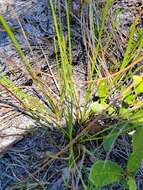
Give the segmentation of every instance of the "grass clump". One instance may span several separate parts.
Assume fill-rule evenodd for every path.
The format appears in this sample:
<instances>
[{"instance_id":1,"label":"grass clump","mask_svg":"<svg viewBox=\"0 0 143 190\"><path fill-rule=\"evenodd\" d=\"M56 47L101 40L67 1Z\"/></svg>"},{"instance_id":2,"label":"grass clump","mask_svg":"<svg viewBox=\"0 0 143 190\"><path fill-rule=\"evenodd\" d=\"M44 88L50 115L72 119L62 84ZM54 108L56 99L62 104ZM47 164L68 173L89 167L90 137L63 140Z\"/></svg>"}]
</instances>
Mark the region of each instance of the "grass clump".
<instances>
[{"instance_id":1,"label":"grass clump","mask_svg":"<svg viewBox=\"0 0 143 190\"><path fill-rule=\"evenodd\" d=\"M93 1L87 2L80 10L80 16L75 18L79 21L80 18L81 33L86 59L83 67L87 67L86 80L80 81L76 81L73 74L74 66L72 65L73 61L71 24L72 10L69 9L69 2L65 0L62 4L59 0L56 4L51 0L50 1L51 12L53 17L53 27L54 35L53 44L55 51L56 67L56 71L53 76L54 84L54 90L53 90L41 80L33 67L28 60L11 30L2 16L0 16L0 21L3 27L11 39L15 47L21 58L26 71L33 81L36 87L37 92L40 96L30 95L22 89L14 84L9 78L0 72L0 83L13 97L17 99L27 113L37 122L41 125L56 127L63 135L67 143L57 154L48 156L41 165L41 170L49 164L50 160L61 158L68 160L69 173L73 174L73 167L76 171L76 174L79 178L79 183L83 189L98 189L116 182L130 189L136 189L135 176L140 166L141 161L143 157L141 143L142 145L143 125L143 113L142 109L143 103L141 96L143 92L143 81L141 69L142 65L138 66L141 62L143 58L142 48L143 44L143 33L142 29L137 29L138 19L131 24L128 42L124 48L124 53L122 57L118 57L114 55L114 45L112 38L116 31L116 24L111 27L108 26L107 22L112 4L112 0L107 0L105 6L101 9L98 16L97 11L98 3ZM114 161L109 159L115 143L120 136L125 135L134 130L136 130L132 137L132 153L129 154L129 158L125 166L123 167ZM94 161L88 161L91 168L89 172L83 165L79 172L78 163L86 152L89 157L94 158ZM96 149L102 146L107 156L101 160L96 160L95 157L96 150L92 150L92 146ZM65 36L63 29L62 13L63 8L64 7L66 18L67 31ZM78 86L81 82L83 88L82 93L82 102L80 99ZM75 186L74 181L74 177L70 177L72 178L72 190ZM67 184L71 183L69 177ZM91 146L88 151L89 144ZM111 24L114 21L110 20ZM112 56L108 57L109 53Z\"/></svg>"}]
</instances>

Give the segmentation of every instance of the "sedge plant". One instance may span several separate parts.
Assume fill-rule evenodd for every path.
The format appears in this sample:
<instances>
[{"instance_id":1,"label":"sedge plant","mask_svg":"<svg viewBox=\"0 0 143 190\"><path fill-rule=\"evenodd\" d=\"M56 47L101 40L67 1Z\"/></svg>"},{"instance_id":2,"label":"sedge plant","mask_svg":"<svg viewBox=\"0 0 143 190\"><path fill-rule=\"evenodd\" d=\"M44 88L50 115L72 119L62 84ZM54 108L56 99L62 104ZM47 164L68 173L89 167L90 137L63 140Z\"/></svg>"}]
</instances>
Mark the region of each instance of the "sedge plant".
<instances>
[{"instance_id":1,"label":"sedge plant","mask_svg":"<svg viewBox=\"0 0 143 190\"><path fill-rule=\"evenodd\" d=\"M30 63L12 31L2 16L0 16L0 21L14 45L22 60L25 70L32 79L36 85L37 91L41 91L44 100L33 95L31 96L22 89L14 84L4 73L0 73L0 83L12 96L18 100L19 104L23 106L23 109L27 111L34 120L49 127L51 126L56 127L63 131L64 135L68 138L68 145L58 155L64 154L67 150L69 152L68 161L71 172L73 167L78 168L76 161L82 155L81 150L81 144L87 142L93 142L100 139L107 155L105 160L98 160L92 165L88 175L88 180L85 182L77 168L79 178L84 189L100 189L115 182L125 182L124 185L131 190L136 189L135 176L138 169L143 158L142 144L143 126L143 100L139 98L143 91L143 74L141 73L142 65L137 66L143 59L142 49L143 43L143 29L137 29L138 20L136 18L130 28L129 39L124 52L123 58L117 60L118 66L118 72L114 67L110 70L110 61L105 57L112 48L112 37L116 31L116 26L110 29L110 34L107 34L108 28L106 21L113 2L112 0L107 0L104 7L100 11L100 16L96 12L96 6L93 0L86 3L87 13L86 17L82 16L84 8L81 11L81 20L82 36L87 59L88 69L87 80L81 82L85 85L84 92L84 104L80 106L78 94L78 88L73 78L72 53L72 39L70 21L71 11L67 0L64 1L67 27L67 35L64 33L61 13L62 9L60 0L55 6L53 0L50 0L51 11L53 18L53 28L54 34L53 45L55 50L56 60L56 77L57 91L54 97L52 91L38 76L36 71ZM123 169L119 164L107 159L113 148L117 138L123 134L127 134L134 129L135 131L132 137L132 151L129 156L126 168ZM115 121L104 127L100 127L99 121L110 119ZM78 157L75 153L74 145L78 144ZM104 36L108 36L105 41ZM95 96L95 101L91 98ZM75 130L78 125L78 131ZM94 16L97 16L96 21ZM57 9L59 16L57 16ZM59 50L60 56L58 54Z\"/></svg>"}]
</instances>

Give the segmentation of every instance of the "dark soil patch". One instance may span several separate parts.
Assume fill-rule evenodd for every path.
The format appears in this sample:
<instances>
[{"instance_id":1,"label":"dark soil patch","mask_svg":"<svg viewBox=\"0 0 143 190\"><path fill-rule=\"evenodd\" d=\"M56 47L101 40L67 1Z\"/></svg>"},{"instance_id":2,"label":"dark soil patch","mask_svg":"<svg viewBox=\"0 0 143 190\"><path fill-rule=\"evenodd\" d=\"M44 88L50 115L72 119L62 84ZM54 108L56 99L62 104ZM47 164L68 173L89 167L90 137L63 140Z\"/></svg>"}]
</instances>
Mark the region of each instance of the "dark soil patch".
<instances>
[{"instance_id":1,"label":"dark soil patch","mask_svg":"<svg viewBox=\"0 0 143 190\"><path fill-rule=\"evenodd\" d=\"M131 144L129 136L122 136L118 138L115 144L113 149L108 156L101 145L99 145L97 141L95 141L84 143L79 143L80 154L76 149L76 166L71 171L69 168L67 159L69 154L68 151L63 154L61 158L57 159L52 159L47 166L42 169L43 164L46 158L47 161L48 156L53 154L54 155L59 152L62 148L66 146L67 140L64 139L64 135L57 130L38 129L38 130L32 132L19 142L9 151L5 155L1 157L0 162L0 190L8 190L13 189L17 190L26 189L31 186L32 187L28 189L37 190L66 190L66 181L69 180L67 185L69 190L73 189L72 185L72 181L74 178L75 189L78 190L83 189L79 176L78 170L86 184L88 183L88 176L89 170L92 164L98 159L103 159L107 158L118 163L124 168L125 168L130 151L131 147L130 144ZM136 177L137 184L138 190L142 190L143 186L143 182L142 177L143 169L140 169ZM113 184L111 189L115 189L124 190L123 186L118 184ZM110 190L112 186L104 188L102 189L106 190ZM36 172L36 175L32 175Z\"/></svg>"}]
</instances>

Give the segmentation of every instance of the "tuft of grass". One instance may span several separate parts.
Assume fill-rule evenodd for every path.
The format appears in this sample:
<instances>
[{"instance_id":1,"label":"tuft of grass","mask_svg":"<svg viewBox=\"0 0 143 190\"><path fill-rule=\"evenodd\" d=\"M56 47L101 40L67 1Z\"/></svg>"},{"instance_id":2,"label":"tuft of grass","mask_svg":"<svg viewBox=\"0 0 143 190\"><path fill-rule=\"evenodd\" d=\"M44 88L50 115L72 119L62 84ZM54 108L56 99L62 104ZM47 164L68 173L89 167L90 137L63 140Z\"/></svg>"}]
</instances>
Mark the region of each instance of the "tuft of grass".
<instances>
[{"instance_id":1,"label":"tuft of grass","mask_svg":"<svg viewBox=\"0 0 143 190\"><path fill-rule=\"evenodd\" d=\"M45 102L39 98L24 92L21 88L17 87L9 78L0 72L0 84L15 98L16 98L26 111L36 120L48 126L54 126L62 130L66 140L68 139L68 143L60 152L56 154L55 158L58 158L68 151L68 163L69 169L72 174L72 169L77 167L77 163L82 155L82 145L89 142L94 144L95 141L99 141L101 145L107 153L106 159L95 162L91 168L89 176L89 180L85 181L78 170L79 177L84 189L88 189L86 183L91 187L101 188L106 185L121 181L123 177L126 178L128 184L134 183L134 177L143 156L138 156L141 142L140 132L142 132L143 116L143 100L139 97L143 92L143 80L141 70L142 66L135 68L143 59L142 51L143 45L143 30L137 31L137 20L134 21L130 29L130 33L128 43L123 58L117 59L118 67L118 71L111 61L106 58L106 55L112 54L112 37L116 27L111 28L111 34L107 34L108 26L106 22L109 17L110 10L113 2L112 0L107 0L104 7L100 11L99 19L95 22L96 6L92 0L86 4L88 12L87 18L82 17L85 9L81 10L82 19L81 24L84 46L86 53L88 67L87 80L82 82L85 84L84 93L85 97L84 104L80 104L78 97L78 89L73 78L72 53L72 39L70 21L70 11L67 0L64 1L67 29L67 37L63 30L63 25L61 13L62 8L59 0L56 5L53 0L50 0L50 5L53 18L53 30L55 34L53 45L55 49L56 61L56 76L54 79L58 87L56 94L57 99L53 97L50 88L38 77L36 72L25 55L20 45L17 41L13 33L2 16L0 16L0 21L15 47L21 58L26 70L33 80L39 92L42 92ZM123 134L126 134L136 128L136 132L133 138L133 152L130 156L126 169L123 171L121 167L116 163L108 161L111 152L118 137ZM47 166L49 159L44 161L43 167ZM110 64L114 66L111 73ZM133 39L137 33L137 40ZM106 124L106 120L113 121ZM101 167L100 175L98 175L98 171ZM108 37L105 41L104 35ZM137 158L137 165L134 164ZM57 10L59 16L57 18ZM140 70L140 75L137 74ZM58 49L60 53L58 56Z\"/></svg>"}]
</instances>

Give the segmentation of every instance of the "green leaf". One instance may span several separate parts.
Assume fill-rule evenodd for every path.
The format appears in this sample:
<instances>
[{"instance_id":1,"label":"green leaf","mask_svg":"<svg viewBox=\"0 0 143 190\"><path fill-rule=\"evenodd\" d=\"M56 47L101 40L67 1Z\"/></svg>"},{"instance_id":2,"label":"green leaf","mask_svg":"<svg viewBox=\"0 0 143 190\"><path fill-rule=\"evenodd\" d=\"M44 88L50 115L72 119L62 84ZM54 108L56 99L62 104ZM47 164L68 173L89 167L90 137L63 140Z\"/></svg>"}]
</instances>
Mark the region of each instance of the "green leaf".
<instances>
[{"instance_id":1,"label":"green leaf","mask_svg":"<svg viewBox=\"0 0 143 190\"><path fill-rule=\"evenodd\" d=\"M111 106L110 108L109 105L104 102L100 103L96 102L93 102L89 107L88 112L95 113L100 113L106 109L109 107L108 111L109 112L111 113L115 111L114 110Z\"/></svg>"},{"instance_id":2,"label":"green leaf","mask_svg":"<svg viewBox=\"0 0 143 190\"><path fill-rule=\"evenodd\" d=\"M106 112L107 110L109 114L115 112L115 111L112 107L108 107L110 106L104 102L100 103L98 102L94 102L90 104L88 110L87 110L85 115L84 116L84 120L85 120L90 116L93 114L101 113L102 112L106 109L107 109Z\"/></svg>"},{"instance_id":3,"label":"green leaf","mask_svg":"<svg viewBox=\"0 0 143 190\"><path fill-rule=\"evenodd\" d=\"M107 135L106 136L104 139L103 145L104 149L106 152L110 152L114 146L115 143L118 137L124 130L125 128L126 130L126 125L122 124L121 123L120 127L118 126L117 128L117 126L113 128L113 130Z\"/></svg>"},{"instance_id":4,"label":"green leaf","mask_svg":"<svg viewBox=\"0 0 143 190\"><path fill-rule=\"evenodd\" d=\"M134 75L133 78L133 82L136 94L137 93L142 93L143 91L143 80L142 76L140 76Z\"/></svg>"},{"instance_id":5,"label":"green leaf","mask_svg":"<svg viewBox=\"0 0 143 190\"><path fill-rule=\"evenodd\" d=\"M134 94L130 94L128 95L124 98L124 102L128 103L129 104L133 104L133 103L135 100L135 95Z\"/></svg>"},{"instance_id":6,"label":"green leaf","mask_svg":"<svg viewBox=\"0 0 143 190\"><path fill-rule=\"evenodd\" d=\"M92 184L96 186L96 188L100 188L106 185L107 185L111 184L120 180L122 176L122 170L119 165L111 161L104 161L100 160L98 161L94 164L93 165L90 171L89 178L89 179L92 183Z\"/></svg>"},{"instance_id":7,"label":"green leaf","mask_svg":"<svg viewBox=\"0 0 143 190\"><path fill-rule=\"evenodd\" d=\"M99 113L103 111L103 110L107 108L108 105L105 103L101 103L95 102L91 104L90 107L90 111L93 113Z\"/></svg>"},{"instance_id":8,"label":"green leaf","mask_svg":"<svg viewBox=\"0 0 143 190\"><path fill-rule=\"evenodd\" d=\"M128 180L127 185L128 183L129 190L137 190L136 182L135 181L132 177L128 176Z\"/></svg>"},{"instance_id":9,"label":"green leaf","mask_svg":"<svg viewBox=\"0 0 143 190\"><path fill-rule=\"evenodd\" d=\"M134 46L135 46L134 37L135 32L136 30L136 26L138 22L138 19L135 19L130 28L130 33L128 43L125 54L124 53L124 58L122 63L120 67L121 69L125 68L128 64L130 60L131 54L132 52L132 54L136 53L132 51Z\"/></svg>"},{"instance_id":10,"label":"green leaf","mask_svg":"<svg viewBox=\"0 0 143 190\"><path fill-rule=\"evenodd\" d=\"M119 113L123 118L127 118L128 116L129 110L126 108L122 107L119 109Z\"/></svg>"},{"instance_id":11,"label":"green leaf","mask_svg":"<svg viewBox=\"0 0 143 190\"><path fill-rule=\"evenodd\" d=\"M116 134L112 134L106 137L103 143L104 150L107 152L111 150L112 150L113 147L116 140L118 136L117 132Z\"/></svg>"},{"instance_id":12,"label":"green leaf","mask_svg":"<svg viewBox=\"0 0 143 190\"><path fill-rule=\"evenodd\" d=\"M122 178L120 182L120 183L124 188L125 189L129 189L129 187L127 183L127 179L126 178Z\"/></svg>"},{"instance_id":13,"label":"green leaf","mask_svg":"<svg viewBox=\"0 0 143 190\"><path fill-rule=\"evenodd\" d=\"M98 96L101 97L106 97L108 90L107 80L101 80L98 84L97 88L98 92Z\"/></svg>"},{"instance_id":14,"label":"green leaf","mask_svg":"<svg viewBox=\"0 0 143 190\"><path fill-rule=\"evenodd\" d=\"M140 166L141 161L143 158L143 146L142 148L143 140L143 127L138 127L140 128L137 128L135 133L134 134L132 138L132 142L133 150L130 156L129 157L127 165L127 172L130 174L135 175Z\"/></svg>"}]
</instances>

